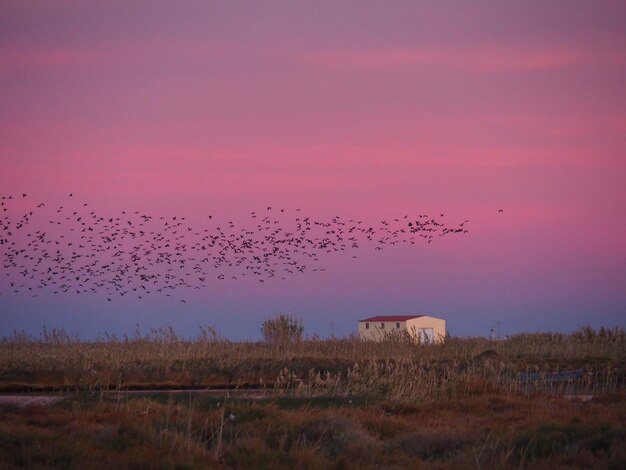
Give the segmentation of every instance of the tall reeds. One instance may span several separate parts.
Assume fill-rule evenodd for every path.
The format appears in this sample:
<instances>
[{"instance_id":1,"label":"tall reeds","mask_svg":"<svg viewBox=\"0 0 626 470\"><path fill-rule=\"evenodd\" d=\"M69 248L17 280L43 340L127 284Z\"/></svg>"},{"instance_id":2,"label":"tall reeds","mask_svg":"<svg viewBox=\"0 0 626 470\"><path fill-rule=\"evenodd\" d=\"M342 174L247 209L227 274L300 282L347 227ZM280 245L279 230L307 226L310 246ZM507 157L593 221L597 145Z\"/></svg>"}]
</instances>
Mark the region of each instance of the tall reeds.
<instances>
[{"instance_id":1,"label":"tall reeds","mask_svg":"<svg viewBox=\"0 0 626 470\"><path fill-rule=\"evenodd\" d=\"M464 397L498 390L509 393L587 393L616 390L624 385L626 370L626 336L621 328L594 330L587 327L568 335L556 333L519 334L504 340L489 340L482 338L447 338L443 343L421 344L404 337L391 337L382 342L365 341L355 336L327 339L311 338L290 342L234 342L221 338L211 326L202 326L196 338L183 338L171 326L142 333L138 325L134 335L121 338L109 334L89 342L59 329L45 329L36 337L17 332L0 340L0 386L21 384L95 390L134 387L168 386L172 387L267 386L282 390L295 390L299 394L349 395L366 395L375 398L418 401ZM576 379L556 380L552 374L564 370L581 370ZM535 373L533 381L521 378L527 373Z\"/></svg>"}]
</instances>

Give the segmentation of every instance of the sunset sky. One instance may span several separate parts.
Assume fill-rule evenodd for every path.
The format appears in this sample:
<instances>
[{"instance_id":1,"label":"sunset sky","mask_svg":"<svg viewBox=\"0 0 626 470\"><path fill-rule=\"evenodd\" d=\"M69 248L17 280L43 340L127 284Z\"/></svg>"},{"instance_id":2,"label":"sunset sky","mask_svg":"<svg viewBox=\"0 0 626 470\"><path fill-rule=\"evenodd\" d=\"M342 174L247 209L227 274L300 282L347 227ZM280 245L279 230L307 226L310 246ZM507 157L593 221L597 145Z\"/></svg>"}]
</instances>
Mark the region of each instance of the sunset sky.
<instances>
[{"instance_id":1,"label":"sunset sky","mask_svg":"<svg viewBox=\"0 0 626 470\"><path fill-rule=\"evenodd\" d=\"M171 324L180 333L193 335L199 324L210 324L231 339L258 339L262 320L281 311L301 317L307 333L344 335L356 331L356 320L374 315L429 314L444 318L452 335L486 335L499 322L502 335L527 331L570 331L585 325L626 326L626 3L617 1L516 1L455 2L439 1L278 2L138 1L17 1L0 3L0 195L28 193L30 199L58 205L70 194L105 215L137 210L156 215L182 215L201 227L209 213L219 220L244 223L251 211L278 206L320 218L353 217L373 222L411 214L442 214L451 225L469 219L469 233L424 244L394 246L379 252L363 245L356 260L346 253L321 259L326 271L309 272L270 282L226 281L189 293L186 305L158 296L109 302L100 295L56 295L47 290L34 297L6 289L11 276L0 278L0 337L15 329L38 333L44 324L92 337L102 332L121 333Z\"/></svg>"}]
</instances>

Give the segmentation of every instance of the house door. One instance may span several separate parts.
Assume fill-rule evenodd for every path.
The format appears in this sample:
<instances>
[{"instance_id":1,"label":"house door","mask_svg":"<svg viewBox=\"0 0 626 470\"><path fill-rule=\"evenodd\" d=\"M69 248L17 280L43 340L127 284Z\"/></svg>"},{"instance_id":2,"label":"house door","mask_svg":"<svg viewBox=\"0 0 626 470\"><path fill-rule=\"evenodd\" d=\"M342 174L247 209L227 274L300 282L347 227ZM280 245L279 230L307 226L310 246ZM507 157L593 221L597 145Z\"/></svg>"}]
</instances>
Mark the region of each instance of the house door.
<instances>
[{"instance_id":1,"label":"house door","mask_svg":"<svg viewBox=\"0 0 626 470\"><path fill-rule=\"evenodd\" d=\"M433 328L424 328L419 330L419 338L421 343L431 343L433 342L434 332Z\"/></svg>"}]
</instances>

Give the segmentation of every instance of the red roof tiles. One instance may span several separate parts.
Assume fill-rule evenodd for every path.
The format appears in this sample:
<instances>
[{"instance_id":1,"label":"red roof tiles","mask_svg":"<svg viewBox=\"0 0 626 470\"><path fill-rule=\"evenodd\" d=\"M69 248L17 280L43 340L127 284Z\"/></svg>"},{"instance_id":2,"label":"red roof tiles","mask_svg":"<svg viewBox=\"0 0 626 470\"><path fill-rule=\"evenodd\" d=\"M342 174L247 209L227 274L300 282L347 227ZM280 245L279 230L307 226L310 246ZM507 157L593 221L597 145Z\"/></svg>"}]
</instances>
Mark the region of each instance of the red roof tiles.
<instances>
[{"instance_id":1,"label":"red roof tiles","mask_svg":"<svg viewBox=\"0 0 626 470\"><path fill-rule=\"evenodd\" d=\"M405 321L416 318L422 317L424 315L393 315L391 316L376 316L360 320L358 322L392 322Z\"/></svg>"}]
</instances>

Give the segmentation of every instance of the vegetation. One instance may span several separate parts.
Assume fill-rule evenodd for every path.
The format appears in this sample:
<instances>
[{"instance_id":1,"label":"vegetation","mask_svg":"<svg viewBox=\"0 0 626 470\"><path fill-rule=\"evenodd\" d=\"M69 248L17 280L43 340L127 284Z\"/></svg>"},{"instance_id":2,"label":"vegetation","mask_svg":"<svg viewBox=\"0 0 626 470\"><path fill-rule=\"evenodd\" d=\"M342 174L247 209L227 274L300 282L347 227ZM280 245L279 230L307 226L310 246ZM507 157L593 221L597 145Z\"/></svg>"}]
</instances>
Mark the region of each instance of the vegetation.
<instances>
[{"instance_id":1,"label":"vegetation","mask_svg":"<svg viewBox=\"0 0 626 470\"><path fill-rule=\"evenodd\" d=\"M3 391L50 390L64 398L51 406L0 405L0 468L62 468L139 468L371 468L386 467L469 468L552 467L619 468L626 467L626 338L622 329L583 329L572 334L524 334L501 340L447 338L443 344L417 344L399 338L379 343L362 341L355 337L290 341L231 342L222 338L211 327L203 327L195 339L180 338L170 327L122 338L111 336L85 342L61 330L45 330L37 337L16 333L0 342L0 386ZM186 388L229 388L229 398L225 392L129 393L131 389Z\"/></svg>"},{"instance_id":2,"label":"vegetation","mask_svg":"<svg viewBox=\"0 0 626 470\"><path fill-rule=\"evenodd\" d=\"M138 327L133 337L106 336L93 341L82 341L62 330L45 330L37 338L19 332L0 341L0 391L49 389L86 391L160 387L233 388L250 386L283 389L296 389L301 395L366 395L372 399L388 399L418 402L448 398L459 398L492 391L527 394L543 391L553 393L566 392L574 386L580 395L614 391L622 387L626 371L626 336L623 329L599 330L587 328L569 335L553 333L515 335L505 340L493 341L482 338L449 338L441 344L418 344L401 338L381 342L363 341L354 336L324 340L316 338L285 342L233 342L219 337L212 327L202 327L197 337L192 339L179 337L171 327L142 333ZM583 371L574 381L553 382L550 374L565 370ZM536 374L537 380L523 380L521 374Z\"/></svg>"},{"instance_id":3,"label":"vegetation","mask_svg":"<svg viewBox=\"0 0 626 470\"><path fill-rule=\"evenodd\" d=\"M492 393L456 400L442 400L436 404L413 404L385 401L366 404L354 398L322 399L300 398L238 399L218 400L186 393L140 397L125 394L104 398L92 395L76 395L52 406L0 407L0 468L396 468L555 468L623 468L626 463L625 430L626 402L624 392L599 397L587 402L566 401L543 397L533 399Z\"/></svg>"},{"instance_id":4,"label":"vegetation","mask_svg":"<svg viewBox=\"0 0 626 470\"><path fill-rule=\"evenodd\" d=\"M284 314L280 314L275 317L264 321L262 325L261 330L264 340L273 344L279 344L283 345L296 342L301 341L304 329L302 323L292 315Z\"/></svg>"}]
</instances>

